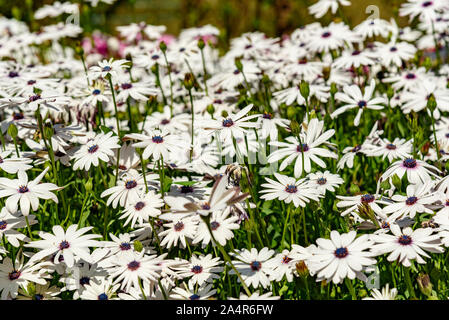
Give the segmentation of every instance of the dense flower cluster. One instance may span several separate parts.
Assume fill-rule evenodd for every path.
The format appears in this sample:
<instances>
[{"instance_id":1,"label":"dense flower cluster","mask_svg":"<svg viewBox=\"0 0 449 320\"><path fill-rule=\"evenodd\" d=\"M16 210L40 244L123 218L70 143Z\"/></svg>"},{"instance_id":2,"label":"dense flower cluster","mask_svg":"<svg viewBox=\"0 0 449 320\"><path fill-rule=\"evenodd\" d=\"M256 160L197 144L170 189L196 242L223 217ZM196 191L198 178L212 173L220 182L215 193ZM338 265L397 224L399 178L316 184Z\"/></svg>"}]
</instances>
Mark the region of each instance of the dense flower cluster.
<instances>
[{"instance_id":1,"label":"dense flower cluster","mask_svg":"<svg viewBox=\"0 0 449 320\"><path fill-rule=\"evenodd\" d=\"M447 298L447 255L443 254L449 244L449 180L446 165L449 153L449 53L441 49L449 44L449 1L409 0L401 4L398 15L411 18L408 26L400 27L394 22L372 17L353 28L338 19L326 25L316 22L299 28L284 38L270 38L259 32L246 33L230 42L230 49L221 55L216 45L220 30L210 25L183 30L178 37L167 36L165 27L136 23L118 27L116 37L94 33L90 38L79 25L59 23L34 31L18 20L0 17L0 141L0 236L0 299L86 299L90 300L183 299L370 299ZM35 11L35 20L57 20L80 11L77 4L56 2ZM340 12L339 7L352 5L348 0L318 0L308 10L317 19ZM101 2L111 4L114 0L89 0L93 8ZM380 283L373 291L369 279L374 275Z\"/></svg>"}]
</instances>

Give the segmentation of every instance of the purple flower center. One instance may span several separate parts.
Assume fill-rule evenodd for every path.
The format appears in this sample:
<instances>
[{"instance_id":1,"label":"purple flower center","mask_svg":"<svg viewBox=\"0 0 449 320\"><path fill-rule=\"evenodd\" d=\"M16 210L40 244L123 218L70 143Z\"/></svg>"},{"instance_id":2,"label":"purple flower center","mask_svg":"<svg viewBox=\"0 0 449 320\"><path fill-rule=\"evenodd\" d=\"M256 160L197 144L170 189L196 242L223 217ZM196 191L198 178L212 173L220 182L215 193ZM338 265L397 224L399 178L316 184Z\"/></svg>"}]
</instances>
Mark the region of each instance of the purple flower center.
<instances>
[{"instance_id":1,"label":"purple flower center","mask_svg":"<svg viewBox=\"0 0 449 320\"><path fill-rule=\"evenodd\" d=\"M372 195L370 194L366 194L361 197L361 202L364 203L370 203L374 201L375 199L376 198Z\"/></svg>"},{"instance_id":2,"label":"purple flower center","mask_svg":"<svg viewBox=\"0 0 449 320\"><path fill-rule=\"evenodd\" d=\"M449 206L449 198L447 201L446 199L445 206Z\"/></svg>"},{"instance_id":3,"label":"purple flower center","mask_svg":"<svg viewBox=\"0 0 449 320\"><path fill-rule=\"evenodd\" d=\"M41 97L39 94L35 94L37 95L30 96L28 100L29 102L33 102L38 100L42 98Z\"/></svg>"},{"instance_id":4,"label":"purple flower center","mask_svg":"<svg viewBox=\"0 0 449 320\"><path fill-rule=\"evenodd\" d=\"M24 193L29 192L29 190L27 186L20 186L18 191L20 192L18 193Z\"/></svg>"},{"instance_id":5,"label":"purple flower center","mask_svg":"<svg viewBox=\"0 0 449 320\"><path fill-rule=\"evenodd\" d=\"M8 77L12 78L20 76L19 75L19 73L14 71L10 71L8 75Z\"/></svg>"},{"instance_id":6,"label":"purple flower center","mask_svg":"<svg viewBox=\"0 0 449 320\"><path fill-rule=\"evenodd\" d=\"M301 144L299 145L298 145L296 149L297 149L297 152L307 152L309 150L309 146L306 144Z\"/></svg>"},{"instance_id":7,"label":"purple flower center","mask_svg":"<svg viewBox=\"0 0 449 320\"><path fill-rule=\"evenodd\" d=\"M410 206L410 205L414 205L418 200L418 198L414 196L410 197L406 199L406 204Z\"/></svg>"},{"instance_id":8,"label":"purple flower center","mask_svg":"<svg viewBox=\"0 0 449 320\"><path fill-rule=\"evenodd\" d=\"M166 125L170 123L170 120L168 119L163 119L161 122L162 125Z\"/></svg>"},{"instance_id":9,"label":"purple flower center","mask_svg":"<svg viewBox=\"0 0 449 320\"><path fill-rule=\"evenodd\" d=\"M121 88L125 90L132 88L132 84L130 83L125 83L121 85Z\"/></svg>"},{"instance_id":10,"label":"purple flower center","mask_svg":"<svg viewBox=\"0 0 449 320\"><path fill-rule=\"evenodd\" d=\"M0 164L2 164L4 162L2 157L0 157Z\"/></svg>"},{"instance_id":11,"label":"purple flower center","mask_svg":"<svg viewBox=\"0 0 449 320\"><path fill-rule=\"evenodd\" d=\"M323 185L327 183L327 179L323 177L322 177L318 179L317 178L317 182L319 185Z\"/></svg>"},{"instance_id":12,"label":"purple flower center","mask_svg":"<svg viewBox=\"0 0 449 320\"><path fill-rule=\"evenodd\" d=\"M99 148L99 146L97 145L93 145L89 147L87 151L88 151L88 153L92 154L96 152Z\"/></svg>"},{"instance_id":13,"label":"purple flower center","mask_svg":"<svg viewBox=\"0 0 449 320\"><path fill-rule=\"evenodd\" d=\"M432 5L434 3L431 1L426 1L422 3L422 7L428 7Z\"/></svg>"},{"instance_id":14,"label":"purple flower center","mask_svg":"<svg viewBox=\"0 0 449 320\"><path fill-rule=\"evenodd\" d=\"M334 251L334 255L338 258L344 258L348 255L348 251L347 248L342 247L340 248L339 248Z\"/></svg>"},{"instance_id":15,"label":"purple flower center","mask_svg":"<svg viewBox=\"0 0 449 320\"><path fill-rule=\"evenodd\" d=\"M251 261L250 268L254 271L259 271L261 269L262 265L262 263L258 261L253 261L252 263Z\"/></svg>"},{"instance_id":16,"label":"purple flower center","mask_svg":"<svg viewBox=\"0 0 449 320\"><path fill-rule=\"evenodd\" d=\"M128 266L127 266L129 270L133 271L137 270L140 266L140 262L139 262L135 260L133 262L132 260L129 264L128 262Z\"/></svg>"},{"instance_id":17,"label":"purple flower center","mask_svg":"<svg viewBox=\"0 0 449 320\"><path fill-rule=\"evenodd\" d=\"M126 251L131 249L131 247L130 243L126 242L124 242L119 245L121 246L119 246L122 251Z\"/></svg>"},{"instance_id":18,"label":"purple flower center","mask_svg":"<svg viewBox=\"0 0 449 320\"><path fill-rule=\"evenodd\" d=\"M126 189L131 189L136 187L137 186L137 182L134 180L129 180L131 181L127 181L125 184Z\"/></svg>"},{"instance_id":19,"label":"purple flower center","mask_svg":"<svg viewBox=\"0 0 449 320\"><path fill-rule=\"evenodd\" d=\"M233 120L229 118L230 119L224 119L222 123L223 126L226 127L230 127L234 124Z\"/></svg>"},{"instance_id":20,"label":"purple flower center","mask_svg":"<svg viewBox=\"0 0 449 320\"><path fill-rule=\"evenodd\" d=\"M11 272L8 275L9 280L12 281L16 280L20 277L21 273L20 271L15 270Z\"/></svg>"},{"instance_id":21,"label":"purple flower center","mask_svg":"<svg viewBox=\"0 0 449 320\"><path fill-rule=\"evenodd\" d=\"M0 230L5 230L8 224L6 221L0 221Z\"/></svg>"},{"instance_id":22,"label":"purple flower center","mask_svg":"<svg viewBox=\"0 0 449 320\"><path fill-rule=\"evenodd\" d=\"M404 160L403 161L403 166L407 168L410 168L411 169L416 167L417 165L417 163L415 159L409 158Z\"/></svg>"},{"instance_id":23,"label":"purple flower center","mask_svg":"<svg viewBox=\"0 0 449 320\"><path fill-rule=\"evenodd\" d=\"M236 68L233 72L234 75L236 75L240 73L241 72L237 69Z\"/></svg>"},{"instance_id":24,"label":"purple flower center","mask_svg":"<svg viewBox=\"0 0 449 320\"><path fill-rule=\"evenodd\" d=\"M390 52L396 52L398 49L395 47L391 47L390 50Z\"/></svg>"},{"instance_id":25,"label":"purple flower center","mask_svg":"<svg viewBox=\"0 0 449 320\"><path fill-rule=\"evenodd\" d=\"M218 229L220 225L221 224L215 221L214 221L209 225L211 225L211 229L214 231Z\"/></svg>"},{"instance_id":26,"label":"purple flower center","mask_svg":"<svg viewBox=\"0 0 449 320\"><path fill-rule=\"evenodd\" d=\"M210 207L209 203L205 203L201 205L201 209L206 210L210 210L211 207Z\"/></svg>"},{"instance_id":27,"label":"purple flower center","mask_svg":"<svg viewBox=\"0 0 449 320\"><path fill-rule=\"evenodd\" d=\"M355 56L360 54L362 52L358 50L356 50L352 52L352 56Z\"/></svg>"},{"instance_id":28,"label":"purple flower center","mask_svg":"<svg viewBox=\"0 0 449 320\"><path fill-rule=\"evenodd\" d=\"M151 58L152 60L156 60L159 59L160 56L156 54L157 55L153 55Z\"/></svg>"},{"instance_id":29,"label":"purple flower center","mask_svg":"<svg viewBox=\"0 0 449 320\"><path fill-rule=\"evenodd\" d=\"M68 242L66 240L62 241L59 245L59 249L61 250L68 249L70 246L69 242Z\"/></svg>"},{"instance_id":30,"label":"purple flower center","mask_svg":"<svg viewBox=\"0 0 449 320\"><path fill-rule=\"evenodd\" d=\"M327 38L331 36L331 33L327 31L328 32L324 32L322 35L322 38Z\"/></svg>"},{"instance_id":31,"label":"purple flower center","mask_svg":"<svg viewBox=\"0 0 449 320\"><path fill-rule=\"evenodd\" d=\"M193 193L194 192L194 188L191 186L183 186L185 185L181 186L180 191L181 193L185 194L189 193Z\"/></svg>"},{"instance_id":32,"label":"purple flower center","mask_svg":"<svg viewBox=\"0 0 449 320\"><path fill-rule=\"evenodd\" d=\"M361 145L357 145L350 151L354 153L355 153L361 150Z\"/></svg>"},{"instance_id":33,"label":"purple flower center","mask_svg":"<svg viewBox=\"0 0 449 320\"><path fill-rule=\"evenodd\" d=\"M28 80L27 85L34 85L36 82L36 80Z\"/></svg>"},{"instance_id":34,"label":"purple flower center","mask_svg":"<svg viewBox=\"0 0 449 320\"><path fill-rule=\"evenodd\" d=\"M401 235L398 240L398 242L402 245L410 245L412 242L412 238L409 236L405 235Z\"/></svg>"},{"instance_id":35,"label":"purple flower center","mask_svg":"<svg viewBox=\"0 0 449 320\"><path fill-rule=\"evenodd\" d=\"M297 192L297 188L296 185L288 185L285 187L285 191L288 193L292 193L292 194Z\"/></svg>"},{"instance_id":36,"label":"purple flower center","mask_svg":"<svg viewBox=\"0 0 449 320\"><path fill-rule=\"evenodd\" d=\"M181 222L177 222L174 226L174 230L178 232L182 231L184 228L184 223L180 221Z\"/></svg>"},{"instance_id":37,"label":"purple flower center","mask_svg":"<svg viewBox=\"0 0 449 320\"><path fill-rule=\"evenodd\" d=\"M203 267L198 265L195 266L194 265L191 269L191 273L192 272L196 274L200 274L203 270Z\"/></svg>"},{"instance_id":38,"label":"purple flower center","mask_svg":"<svg viewBox=\"0 0 449 320\"><path fill-rule=\"evenodd\" d=\"M139 211L144 208L145 204L144 202L140 201L135 204L135 208L138 212Z\"/></svg>"},{"instance_id":39,"label":"purple flower center","mask_svg":"<svg viewBox=\"0 0 449 320\"><path fill-rule=\"evenodd\" d=\"M272 119L273 117L274 116L270 113L266 112L264 112L263 117L265 119Z\"/></svg>"},{"instance_id":40,"label":"purple flower center","mask_svg":"<svg viewBox=\"0 0 449 320\"><path fill-rule=\"evenodd\" d=\"M389 223L385 221L385 222L382 223L381 228L384 229L389 229L390 228L390 224Z\"/></svg>"},{"instance_id":41,"label":"purple flower center","mask_svg":"<svg viewBox=\"0 0 449 320\"><path fill-rule=\"evenodd\" d=\"M416 75L412 73L408 73L406 76L406 79L415 79L416 77Z\"/></svg>"},{"instance_id":42,"label":"purple flower center","mask_svg":"<svg viewBox=\"0 0 449 320\"><path fill-rule=\"evenodd\" d=\"M152 142L155 143L159 144L163 142L164 141L162 137L158 135L157 136L153 136L152 138Z\"/></svg>"}]
</instances>

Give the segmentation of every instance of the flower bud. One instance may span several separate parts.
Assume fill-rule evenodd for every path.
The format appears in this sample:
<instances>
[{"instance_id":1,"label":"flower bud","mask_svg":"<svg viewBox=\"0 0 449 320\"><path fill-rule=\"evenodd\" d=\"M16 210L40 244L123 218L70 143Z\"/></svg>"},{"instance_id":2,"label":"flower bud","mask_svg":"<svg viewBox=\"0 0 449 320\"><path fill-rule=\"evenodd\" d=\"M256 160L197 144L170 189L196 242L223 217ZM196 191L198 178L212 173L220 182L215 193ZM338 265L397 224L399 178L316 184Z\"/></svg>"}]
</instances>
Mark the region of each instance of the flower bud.
<instances>
[{"instance_id":1,"label":"flower bud","mask_svg":"<svg viewBox=\"0 0 449 320\"><path fill-rule=\"evenodd\" d=\"M360 189L359 186L353 183L353 185L352 183L349 190L351 194L355 194L360 193Z\"/></svg>"},{"instance_id":2,"label":"flower bud","mask_svg":"<svg viewBox=\"0 0 449 320\"><path fill-rule=\"evenodd\" d=\"M432 111L435 110L435 109L437 105L435 98L433 94L430 94L430 95L427 102L427 108Z\"/></svg>"},{"instance_id":3,"label":"flower bud","mask_svg":"<svg viewBox=\"0 0 449 320\"><path fill-rule=\"evenodd\" d=\"M134 246L134 250L138 252L141 252L143 250L143 246L141 242L139 240L135 240L133 243Z\"/></svg>"},{"instance_id":4,"label":"flower bud","mask_svg":"<svg viewBox=\"0 0 449 320\"><path fill-rule=\"evenodd\" d=\"M162 40L159 44L159 47L162 52L165 52L167 50L167 46L165 42L163 41Z\"/></svg>"},{"instance_id":5,"label":"flower bud","mask_svg":"<svg viewBox=\"0 0 449 320\"><path fill-rule=\"evenodd\" d=\"M294 106L291 106L287 107L287 118L290 119L294 119L297 112L297 110Z\"/></svg>"},{"instance_id":6,"label":"flower bud","mask_svg":"<svg viewBox=\"0 0 449 320\"><path fill-rule=\"evenodd\" d=\"M299 123L295 120L292 120L290 124L291 131L293 135L297 136L299 135L301 131L301 127Z\"/></svg>"},{"instance_id":7,"label":"flower bud","mask_svg":"<svg viewBox=\"0 0 449 320\"><path fill-rule=\"evenodd\" d=\"M380 185L380 187L384 190L388 190L392 187L391 186L388 180L388 179L383 181L382 181Z\"/></svg>"},{"instance_id":8,"label":"flower bud","mask_svg":"<svg viewBox=\"0 0 449 320\"><path fill-rule=\"evenodd\" d=\"M209 104L211 105L208 105L206 109L208 113L212 116L214 114L215 110L215 109L213 105L214 104Z\"/></svg>"},{"instance_id":9,"label":"flower bud","mask_svg":"<svg viewBox=\"0 0 449 320\"><path fill-rule=\"evenodd\" d=\"M330 92L333 97L338 91L338 88L336 83L332 82L334 83L331 83Z\"/></svg>"},{"instance_id":10,"label":"flower bud","mask_svg":"<svg viewBox=\"0 0 449 320\"><path fill-rule=\"evenodd\" d=\"M420 274L417 278L418 285L421 292L428 297L432 295L432 282L431 284L430 278L428 274Z\"/></svg>"},{"instance_id":11,"label":"flower bud","mask_svg":"<svg viewBox=\"0 0 449 320\"><path fill-rule=\"evenodd\" d=\"M310 90L309 85L307 81L302 80L299 87L300 88L300 92L303 97L307 100L308 96L309 98Z\"/></svg>"},{"instance_id":12,"label":"flower bud","mask_svg":"<svg viewBox=\"0 0 449 320\"><path fill-rule=\"evenodd\" d=\"M158 65L156 62L151 68L151 72L156 75L158 74Z\"/></svg>"},{"instance_id":13,"label":"flower bud","mask_svg":"<svg viewBox=\"0 0 449 320\"><path fill-rule=\"evenodd\" d=\"M236 58L235 61L235 65L237 69L238 69L241 73L243 69L243 65L240 59L238 58Z\"/></svg>"},{"instance_id":14,"label":"flower bud","mask_svg":"<svg viewBox=\"0 0 449 320\"><path fill-rule=\"evenodd\" d=\"M426 57L423 63L423 65L426 69L427 72L432 66L432 59L431 61L430 57Z\"/></svg>"},{"instance_id":15,"label":"flower bud","mask_svg":"<svg viewBox=\"0 0 449 320\"><path fill-rule=\"evenodd\" d=\"M184 79L183 83L184 85L187 90L191 90L193 88L195 80L194 79L194 75L191 73L186 73Z\"/></svg>"},{"instance_id":16,"label":"flower bud","mask_svg":"<svg viewBox=\"0 0 449 320\"><path fill-rule=\"evenodd\" d=\"M228 112L225 110L223 110L221 115L223 116L221 117L227 118L228 116Z\"/></svg>"},{"instance_id":17,"label":"flower bud","mask_svg":"<svg viewBox=\"0 0 449 320\"><path fill-rule=\"evenodd\" d=\"M392 178L391 180L393 184L397 190L401 190L401 186L402 182L398 175L396 173Z\"/></svg>"},{"instance_id":18,"label":"flower bud","mask_svg":"<svg viewBox=\"0 0 449 320\"><path fill-rule=\"evenodd\" d=\"M88 181L85 183L85 187L86 193L88 193L92 191L93 185L92 181L92 177L90 177Z\"/></svg>"},{"instance_id":19,"label":"flower bud","mask_svg":"<svg viewBox=\"0 0 449 320\"><path fill-rule=\"evenodd\" d=\"M387 92L387 96L389 100L394 96L394 92L395 93L393 88L392 87L388 87Z\"/></svg>"},{"instance_id":20,"label":"flower bud","mask_svg":"<svg viewBox=\"0 0 449 320\"><path fill-rule=\"evenodd\" d=\"M269 79L268 75L264 74L262 78L262 83L266 85L268 85L270 82L270 77Z\"/></svg>"},{"instance_id":21,"label":"flower bud","mask_svg":"<svg viewBox=\"0 0 449 320\"><path fill-rule=\"evenodd\" d=\"M307 277L309 275L309 271L304 261L303 262L302 260L295 264L296 270L297 272L300 277Z\"/></svg>"},{"instance_id":22,"label":"flower bud","mask_svg":"<svg viewBox=\"0 0 449 320\"><path fill-rule=\"evenodd\" d=\"M18 134L18 130L14 123L11 123L9 127L8 126L8 131L7 131L9 136L14 139L16 138Z\"/></svg>"},{"instance_id":23,"label":"flower bud","mask_svg":"<svg viewBox=\"0 0 449 320\"><path fill-rule=\"evenodd\" d=\"M201 50L204 49L205 45L205 43L203 39L203 38L200 37L197 44L199 49Z\"/></svg>"}]
</instances>

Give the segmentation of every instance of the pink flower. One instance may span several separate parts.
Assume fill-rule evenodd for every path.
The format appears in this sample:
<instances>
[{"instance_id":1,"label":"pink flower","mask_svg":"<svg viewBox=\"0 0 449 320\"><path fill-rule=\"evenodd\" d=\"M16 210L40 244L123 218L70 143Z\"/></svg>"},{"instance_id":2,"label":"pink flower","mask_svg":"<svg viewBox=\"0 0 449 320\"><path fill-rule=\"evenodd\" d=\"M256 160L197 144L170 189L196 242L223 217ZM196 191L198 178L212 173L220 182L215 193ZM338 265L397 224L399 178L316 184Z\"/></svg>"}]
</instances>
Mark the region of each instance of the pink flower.
<instances>
[{"instance_id":1,"label":"pink flower","mask_svg":"<svg viewBox=\"0 0 449 320\"><path fill-rule=\"evenodd\" d=\"M163 35L158 39L158 43L162 42L166 42L165 43L167 46L175 40L175 36L169 34L165 34Z\"/></svg>"}]
</instances>

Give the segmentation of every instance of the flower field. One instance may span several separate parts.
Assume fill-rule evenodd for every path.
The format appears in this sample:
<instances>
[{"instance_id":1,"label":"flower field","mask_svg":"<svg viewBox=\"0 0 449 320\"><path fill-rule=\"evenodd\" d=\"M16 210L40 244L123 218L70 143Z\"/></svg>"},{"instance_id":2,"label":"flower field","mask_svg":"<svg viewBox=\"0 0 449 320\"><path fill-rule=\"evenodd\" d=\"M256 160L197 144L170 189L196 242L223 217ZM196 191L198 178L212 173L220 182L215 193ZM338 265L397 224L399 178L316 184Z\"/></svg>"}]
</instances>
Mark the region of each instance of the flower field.
<instances>
[{"instance_id":1,"label":"flower field","mask_svg":"<svg viewBox=\"0 0 449 320\"><path fill-rule=\"evenodd\" d=\"M257 30L232 39L225 50L220 45L220 29L211 25L184 28L177 36L169 34L166 27L137 22L117 27L113 34L83 29L84 11L114 4L114 0L88 0L47 4L24 15L0 16L0 299L5 300L270 300L447 300L449 296L449 52L449 0L409 0L400 2L397 14L406 24L372 15L358 25L351 25L341 9L352 6L349 0L319 0L304 9L316 22L299 26L291 33L270 37Z\"/></svg>"}]
</instances>

